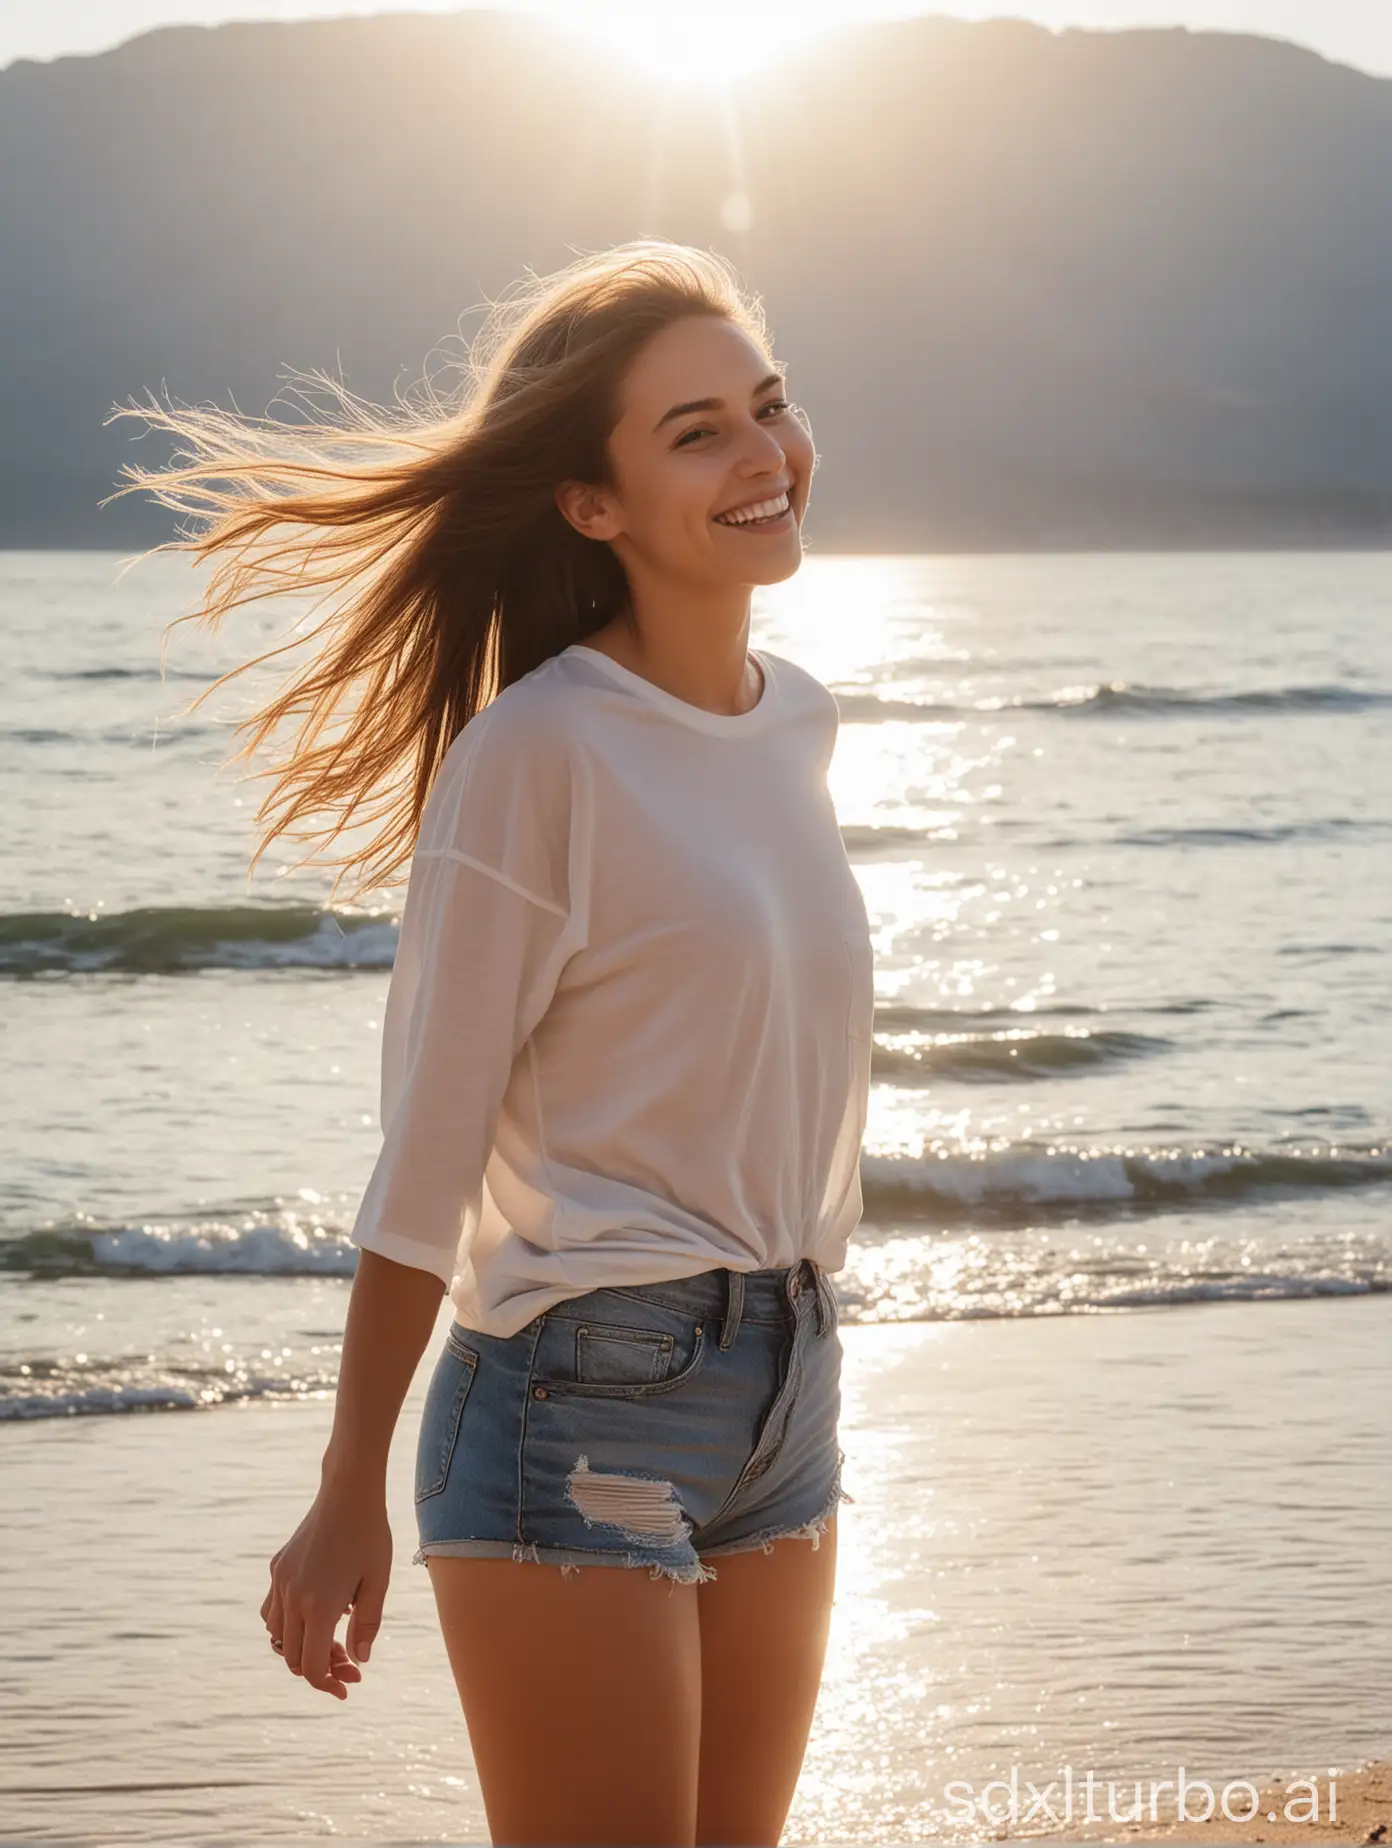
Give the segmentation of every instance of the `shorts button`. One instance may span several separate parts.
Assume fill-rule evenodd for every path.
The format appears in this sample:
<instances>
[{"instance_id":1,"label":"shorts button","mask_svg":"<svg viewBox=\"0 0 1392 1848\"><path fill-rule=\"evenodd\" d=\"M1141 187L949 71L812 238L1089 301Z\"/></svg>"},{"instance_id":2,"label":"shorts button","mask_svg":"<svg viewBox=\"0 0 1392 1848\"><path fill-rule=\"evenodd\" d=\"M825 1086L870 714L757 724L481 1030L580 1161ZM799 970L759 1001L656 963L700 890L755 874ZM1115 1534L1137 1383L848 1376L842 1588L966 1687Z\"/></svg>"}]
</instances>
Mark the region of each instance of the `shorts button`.
<instances>
[{"instance_id":1,"label":"shorts button","mask_svg":"<svg viewBox=\"0 0 1392 1848\"><path fill-rule=\"evenodd\" d=\"M547 1390L541 1386L534 1389L534 1397L537 1399L546 1399L548 1396Z\"/></svg>"}]
</instances>

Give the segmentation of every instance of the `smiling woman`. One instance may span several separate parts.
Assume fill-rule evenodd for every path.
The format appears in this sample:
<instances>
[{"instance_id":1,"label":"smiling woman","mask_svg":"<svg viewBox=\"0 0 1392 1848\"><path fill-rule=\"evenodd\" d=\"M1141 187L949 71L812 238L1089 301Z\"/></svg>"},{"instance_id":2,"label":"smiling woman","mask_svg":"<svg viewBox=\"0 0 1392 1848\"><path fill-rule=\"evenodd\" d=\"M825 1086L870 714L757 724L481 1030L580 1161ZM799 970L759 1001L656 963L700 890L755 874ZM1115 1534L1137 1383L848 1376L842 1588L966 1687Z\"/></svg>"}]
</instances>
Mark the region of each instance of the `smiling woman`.
<instances>
[{"instance_id":1,"label":"smiling woman","mask_svg":"<svg viewBox=\"0 0 1392 1848\"><path fill-rule=\"evenodd\" d=\"M343 423L278 425L205 410L132 410L188 445L168 472L127 471L206 527L176 544L213 563L205 619L277 592L326 592L314 659L249 727L251 744L302 718L266 809L281 811L266 839L310 814L377 824L376 838L339 864L366 869L368 889L412 861L382 1029L382 1144L351 1231L359 1251L320 1494L272 1563L261 1619L288 1670L344 1700L382 1620L391 1555L384 1486L393 1428L447 1290L453 1318L432 1373L417 1444L416 1520L495 1838L515 1844L779 1840L797 1783L821 1676L835 1569L841 1350L831 1285L862 1211L859 1157L868 1104L874 998L869 922L827 785L839 714L830 689L794 660L749 645L752 593L797 571L816 450L772 349L760 304L711 252L643 239L524 283L482 338L467 402L389 417L351 399Z\"/></svg>"}]
</instances>

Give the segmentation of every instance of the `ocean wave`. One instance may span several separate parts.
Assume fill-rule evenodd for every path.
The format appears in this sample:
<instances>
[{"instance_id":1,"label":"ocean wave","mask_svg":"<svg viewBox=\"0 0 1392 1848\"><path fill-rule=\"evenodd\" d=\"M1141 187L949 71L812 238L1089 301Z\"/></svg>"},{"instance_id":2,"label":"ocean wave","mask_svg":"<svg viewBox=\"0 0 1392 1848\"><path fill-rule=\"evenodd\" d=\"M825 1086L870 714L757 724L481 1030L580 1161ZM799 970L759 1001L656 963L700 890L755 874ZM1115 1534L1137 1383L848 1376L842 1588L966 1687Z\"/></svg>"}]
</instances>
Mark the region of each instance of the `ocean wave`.
<instances>
[{"instance_id":1,"label":"ocean wave","mask_svg":"<svg viewBox=\"0 0 1392 1848\"><path fill-rule=\"evenodd\" d=\"M1392 825L1382 818L1354 819L1346 817L1330 817L1300 822L1259 826L1155 828L1108 836L1105 845L1169 848L1207 846L1223 848L1252 845L1279 845L1302 840L1329 841L1357 835L1386 834ZM1071 845L1077 842L1051 842L1046 845Z\"/></svg>"},{"instance_id":2,"label":"ocean wave","mask_svg":"<svg viewBox=\"0 0 1392 1848\"><path fill-rule=\"evenodd\" d=\"M1151 1225L1133 1243L1123 1227L1076 1229L1026 1227L964 1234L880 1233L863 1226L848 1251L846 1267L833 1278L845 1323L987 1320L1106 1313L1217 1303L1284 1301L1324 1297L1354 1297L1392 1292L1392 1241L1385 1232L1302 1230L1278 1224L1196 1237L1191 1220L1183 1234L1159 1235Z\"/></svg>"},{"instance_id":3,"label":"ocean wave","mask_svg":"<svg viewBox=\"0 0 1392 1848\"><path fill-rule=\"evenodd\" d=\"M1032 847L1041 851L1114 848L1171 849L1278 846L1307 841L1323 843L1341 841L1367 842L1392 836L1392 821L1381 817L1325 817L1296 822L1251 826L1158 827L1113 833L1099 832L1043 836L1033 834L1033 822L1007 817L991 822L996 833L1031 832ZM847 825L840 830L847 853L859 860L926 852L977 835L974 821L965 829L946 823L917 828L900 825Z\"/></svg>"},{"instance_id":4,"label":"ocean wave","mask_svg":"<svg viewBox=\"0 0 1392 1848\"><path fill-rule=\"evenodd\" d=\"M1119 1225L1169 1212L1245 1205L1258 1197L1285 1199L1392 1183L1392 1146L1315 1143L1301 1148L1099 1147L1023 1143L977 1154L945 1149L917 1155L862 1155L861 1176L866 1226L997 1232L1074 1220ZM275 1199L191 1218L164 1215L142 1220L104 1221L80 1214L57 1224L15 1229L0 1240L0 1271L41 1277L96 1276L133 1279L178 1275L246 1277L352 1276L358 1256L349 1235L357 1203L347 1195L325 1200L307 1193L307 1199Z\"/></svg>"},{"instance_id":5,"label":"ocean wave","mask_svg":"<svg viewBox=\"0 0 1392 1848\"><path fill-rule=\"evenodd\" d=\"M20 1272L39 1277L98 1276L129 1279L178 1275L256 1277L295 1276L352 1276L356 1265L356 1249L349 1240L348 1201L325 1214L282 1202L270 1202L250 1209L187 1219L153 1217L147 1221L102 1221L82 1214L59 1224L18 1231L0 1240L0 1272Z\"/></svg>"},{"instance_id":6,"label":"ocean wave","mask_svg":"<svg viewBox=\"0 0 1392 1848\"><path fill-rule=\"evenodd\" d=\"M1392 1292L1392 1238L1372 1228L1320 1232L1303 1221L1197 1235L1192 1218L1180 1232L1160 1237L1152 1225L1135 1241L1125 1227L991 1229L963 1233L886 1231L865 1223L852 1241L845 1266L831 1278L844 1326L1073 1316L1209 1304L1365 1296ZM83 1331L84 1349L71 1349L72 1333L56 1328L49 1346L31 1329L28 1346L0 1359L0 1421L211 1409L235 1402L325 1397L336 1388L342 1321L321 1298L303 1312L278 1315L274 1345L267 1345L264 1299L259 1292L216 1311L218 1325L168 1337L163 1351L142 1317L125 1319L127 1350L121 1352L123 1318L109 1295L104 1336L113 1344L106 1354L89 1351L95 1327Z\"/></svg>"},{"instance_id":7,"label":"ocean wave","mask_svg":"<svg viewBox=\"0 0 1392 1848\"><path fill-rule=\"evenodd\" d=\"M864 858L880 853L892 854L903 849L922 848L941 838L945 830L898 826L866 826L849 824L841 828L842 839L847 853ZM949 837L955 836L955 830L946 830Z\"/></svg>"},{"instance_id":8,"label":"ocean wave","mask_svg":"<svg viewBox=\"0 0 1392 1848\"><path fill-rule=\"evenodd\" d=\"M1080 1146L1016 1143L1009 1148L977 1154L944 1149L915 1156L862 1156L862 1190L867 1218L929 1223L940 1226L1014 1226L1068 1218L1119 1218L1176 1210L1237 1205L1261 1197L1285 1197L1392 1183L1392 1146L1329 1144L1301 1148Z\"/></svg>"},{"instance_id":9,"label":"ocean wave","mask_svg":"<svg viewBox=\"0 0 1392 1848\"><path fill-rule=\"evenodd\" d=\"M211 969L391 969L396 950L397 920L386 913L333 911L308 905L248 906L199 907L157 906L107 913L32 912L0 916L0 975L18 977L58 973L105 973L168 974Z\"/></svg>"},{"instance_id":10,"label":"ocean wave","mask_svg":"<svg viewBox=\"0 0 1392 1848\"><path fill-rule=\"evenodd\" d=\"M225 729L211 721L145 721L138 725L109 726L87 731L71 728L61 729L27 726L0 726L0 744L36 745L75 744L84 746L111 745L122 747L138 746L165 749L191 739L207 739Z\"/></svg>"},{"instance_id":11,"label":"ocean wave","mask_svg":"<svg viewBox=\"0 0 1392 1848\"><path fill-rule=\"evenodd\" d=\"M949 1080L961 1081L1032 1082L1168 1051L1173 1043L1162 1037L1112 1029L1082 1029L1060 1033L1015 1026L992 1032L939 1034L928 1039L876 1039L871 1065L874 1078L901 1085Z\"/></svg>"},{"instance_id":12,"label":"ocean wave","mask_svg":"<svg viewBox=\"0 0 1392 1848\"><path fill-rule=\"evenodd\" d=\"M1140 716L1287 713L1307 712L1342 713L1392 705L1392 691L1316 684L1225 692L1212 692L1117 681L1102 681L1067 686L1043 697L1000 695L965 701L941 701L894 698L860 690L833 688L842 721L853 723L891 721L946 722L1030 712L1072 717L1093 717L1119 714Z\"/></svg>"},{"instance_id":13,"label":"ocean wave","mask_svg":"<svg viewBox=\"0 0 1392 1848\"><path fill-rule=\"evenodd\" d=\"M35 1356L0 1362L0 1422L176 1410L198 1410L247 1400L296 1400L334 1391L338 1369L301 1363L284 1372L266 1371L248 1359L219 1360L202 1363L179 1356Z\"/></svg>"},{"instance_id":14,"label":"ocean wave","mask_svg":"<svg viewBox=\"0 0 1392 1848\"><path fill-rule=\"evenodd\" d=\"M883 1001L875 1009L875 1030L911 1031L925 1034L984 1033L993 1029L1014 1030L1023 1026L1033 1030L1039 1021L1068 1020L1111 1020L1111 1010L1082 1003L1054 1002L1023 1008L995 1007L973 1008L934 1008L905 1003ZM1203 997L1152 1003L1138 1003L1126 1009L1129 1015L1181 1016L1204 1012L1217 1004Z\"/></svg>"},{"instance_id":15,"label":"ocean wave","mask_svg":"<svg viewBox=\"0 0 1392 1848\"><path fill-rule=\"evenodd\" d=\"M223 670L215 669L205 672L192 669L168 669L162 673L158 664L148 664L135 667L107 666L82 669L48 669L44 677L57 681L72 682L143 681L148 682L198 682L211 685Z\"/></svg>"}]
</instances>

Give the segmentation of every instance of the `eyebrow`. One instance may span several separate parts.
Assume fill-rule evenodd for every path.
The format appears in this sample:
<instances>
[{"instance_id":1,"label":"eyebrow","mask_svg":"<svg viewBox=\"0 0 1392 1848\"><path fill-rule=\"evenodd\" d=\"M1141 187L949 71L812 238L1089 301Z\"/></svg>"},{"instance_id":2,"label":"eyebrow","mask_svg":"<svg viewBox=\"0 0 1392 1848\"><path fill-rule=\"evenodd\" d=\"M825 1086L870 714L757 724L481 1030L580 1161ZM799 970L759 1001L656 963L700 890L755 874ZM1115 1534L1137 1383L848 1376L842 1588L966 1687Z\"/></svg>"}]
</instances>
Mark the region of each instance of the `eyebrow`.
<instances>
[{"instance_id":1,"label":"eyebrow","mask_svg":"<svg viewBox=\"0 0 1392 1848\"><path fill-rule=\"evenodd\" d=\"M724 409L724 400L716 397L709 397L675 405L666 411L654 427L654 434L671 420L685 414L701 411ZM785 384L784 374L773 372L766 376L754 387L751 397L756 397L774 386L781 387Z\"/></svg>"}]
</instances>

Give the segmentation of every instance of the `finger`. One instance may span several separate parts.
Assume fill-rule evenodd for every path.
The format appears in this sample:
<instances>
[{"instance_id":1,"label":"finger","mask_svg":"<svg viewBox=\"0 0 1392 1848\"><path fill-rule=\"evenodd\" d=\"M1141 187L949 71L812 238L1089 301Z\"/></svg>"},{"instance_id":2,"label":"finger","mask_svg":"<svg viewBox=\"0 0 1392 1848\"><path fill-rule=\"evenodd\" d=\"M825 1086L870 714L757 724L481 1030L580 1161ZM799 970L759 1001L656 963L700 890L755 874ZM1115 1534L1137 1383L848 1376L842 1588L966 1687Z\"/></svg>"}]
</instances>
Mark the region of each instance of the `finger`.
<instances>
[{"instance_id":1,"label":"finger","mask_svg":"<svg viewBox=\"0 0 1392 1848\"><path fill-rule=\"evenodd\" d=\"M279 1599L278 1578L277 1568L280 1560L279 1550L269 1561L269 1586L266 1596L263 1600L260 1612L263 1621L270 1628L273 1621L273 1607Z\"/></svg>"},{"instance_id":2,"label":"finger","mask_svg":"<svg viewBox=\"0 0 1392 1848\"><path fill-rule=\"evenodd\" d=\"M284 1645L283 1654L287 1668L296 1675L302 1674L301 1661L305 1629L305 1623L298 1601L288 1600L284 1606L281 1633Z\"/></svg>"},{"instance_id":3,"label":"finger","mask_svg":"<svg viewBox=\"0 0 1392 1848\"><path fill-rule=\"evenodd\" d=\"M274 1582L261 1608L261 1615L272 1638L283 1638L284 1620L284 1600L279 1586Z\"/></svg>"},{"instance_id":4,"label":"finger","mask_svg":"<svg viewBox=\"0 0 1392 1848\"><path fill-rule=\"evenodd\" d=\"M381 1628L387 1581L365 1578L352 1607L346 1633L348 1651L355 1661L360 1663L369 1660L371 1648Z\"/></svg>"},{"instance_id":5,"label":"finger","mask_svg":"<svg viewBox=\"0 0 1392 1848\"><path fill-rule=\"evenodd\" d=\"M331 1664L334 1675L342 1682L360 1682L362 1678L362 1670L351 1659L343 1645L335 1637L331 1652Z\"/></svg>"},{"instance_id":6,"label":"finger","mask_svg":"<svg viewBox=\"0 0 1392 1848\"><path fill-rule=\"evenodd\" d=\"M333 1693L340 1698L346 1697L346 1689L333 1670L331 1657L337 1618L318 1606L312 1606L306 1611L301 1656L301 1671L312 1686L321 1691Z\"/></svg>"}]
</instances>

